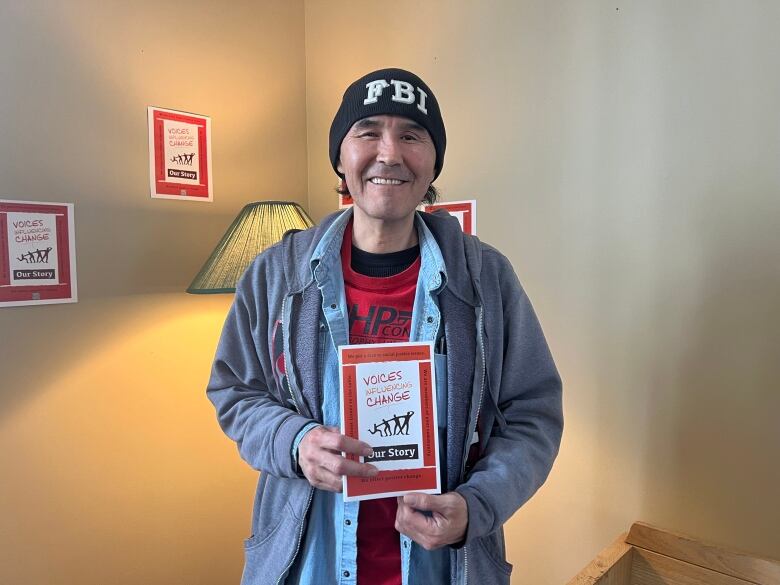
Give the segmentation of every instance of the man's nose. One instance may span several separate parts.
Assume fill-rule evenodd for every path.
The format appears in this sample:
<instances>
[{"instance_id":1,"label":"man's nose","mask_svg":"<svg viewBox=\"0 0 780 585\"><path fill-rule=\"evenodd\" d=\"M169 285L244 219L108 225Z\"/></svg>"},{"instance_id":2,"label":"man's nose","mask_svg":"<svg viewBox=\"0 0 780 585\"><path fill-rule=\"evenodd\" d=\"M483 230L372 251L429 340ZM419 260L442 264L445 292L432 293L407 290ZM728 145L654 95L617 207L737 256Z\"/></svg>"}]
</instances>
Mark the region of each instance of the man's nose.
<instances>
[{"instance_id":1,"label":"man's nose","mask_svg":"<svg viewBox=\"0 0 780 585\"><path fill-rule=\"evenodd\" d=\"M377 160L389 166L397 165L402 162L402 158L400 140L393 136L383 135L378 144Z\"/></svg>"}]
</instances>

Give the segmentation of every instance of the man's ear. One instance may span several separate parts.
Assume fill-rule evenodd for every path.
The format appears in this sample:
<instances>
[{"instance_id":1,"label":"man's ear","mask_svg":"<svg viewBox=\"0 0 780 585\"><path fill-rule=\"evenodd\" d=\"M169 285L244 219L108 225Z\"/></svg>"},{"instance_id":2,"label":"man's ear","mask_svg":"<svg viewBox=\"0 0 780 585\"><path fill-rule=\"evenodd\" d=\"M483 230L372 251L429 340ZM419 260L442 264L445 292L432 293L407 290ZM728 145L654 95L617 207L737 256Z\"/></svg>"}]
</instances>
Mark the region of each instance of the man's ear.
<instances>
[{"instance_id":1,"label":"man's ear","mask_svg":"<svg viewBox=\"0 0 780 585\"><path fill-rule=\"evenodd\" d=\"M337 171L343 175L344 174L343 167L342 163L341 163L340 159L338 159L336 167Z\"/></svg>"}]
</instances>

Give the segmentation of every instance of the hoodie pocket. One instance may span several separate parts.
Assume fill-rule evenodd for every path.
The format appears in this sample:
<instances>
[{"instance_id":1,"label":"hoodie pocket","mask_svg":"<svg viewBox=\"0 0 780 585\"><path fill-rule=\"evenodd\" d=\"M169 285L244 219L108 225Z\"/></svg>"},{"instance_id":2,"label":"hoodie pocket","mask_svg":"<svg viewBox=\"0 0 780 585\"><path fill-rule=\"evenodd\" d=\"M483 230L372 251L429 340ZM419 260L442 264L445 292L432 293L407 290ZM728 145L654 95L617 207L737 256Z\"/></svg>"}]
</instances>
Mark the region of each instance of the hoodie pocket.
<instances>
[{"instance_id":1,"label":"hoodie pocket","mask_svg":"<svg viewBox=\"0 0 780 585\"><path fill-rule=\"evenodd\" d=\"M255 535L244 541L245 561L241 585L270 585L274 584L289 571L300 531L300 525L302 521L297 519L288 505L278 513L280 520L273 529L261 535Z\"/></svg>"},{"instance_id":2,"label":"hoodie pocket","mask_svg":"<svg viewBox=\"0 0 780 585\"><path fill-rule=\"evenodd\" d=\"M499 530L484 537L475 539L469 546L469 582L473 582L488 585L509 585L513 566L505 560L503 533Z\"/></svg>"},{"instance_id":3,"label":"hoodie pocket","mask_svg":"<svg viewBox=\"0 0 780 585\"><path fill-rule=\"evenodd\" d=\"M253 535L244 541L245 563L241 585L257 585L274 584L289 569L302 529L304 509L308 494L308 481L298 479L283 479L267 476L267 481L262 481L256 502L253 523Z\"/></svg>"}]
</instances>

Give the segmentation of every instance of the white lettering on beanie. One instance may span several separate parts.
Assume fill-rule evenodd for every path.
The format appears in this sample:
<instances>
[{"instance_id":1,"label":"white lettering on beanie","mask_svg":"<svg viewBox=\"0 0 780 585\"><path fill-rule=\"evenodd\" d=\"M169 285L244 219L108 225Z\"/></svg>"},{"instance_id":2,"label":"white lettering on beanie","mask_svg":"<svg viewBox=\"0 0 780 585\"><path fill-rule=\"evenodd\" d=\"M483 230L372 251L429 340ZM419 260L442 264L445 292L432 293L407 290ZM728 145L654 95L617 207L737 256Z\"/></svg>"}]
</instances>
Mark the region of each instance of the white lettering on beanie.
<instances>
[{"instance_id":1,"label":"white lettering on beanie","mask_svg":"<svg viewBox=\"0 0 780 585\"><path fill-rule=\"evenodd\" d=\"M416 106L420 111L427 115L426 103L427 95L421 88L417 87L406 81L392 79L389 85L386 80L381 79L371 81L366 84L367 92L367 97L363 100L363 104L366 105L377 103L379 97L383 95L383 89L389 87L391 83L394 87L394 92L390 99L397 103L411 104L415 103L415 88L419 94L419 101Z\"/></svg>"},{"instance_id":2,"label":"white lettering on beanie","mask_svg":"<svg viewBox=\"0 0 780 585\"><path fill-rule=\"evenodd\" d=\"M364 105L372 104L377 102L379 96L381 96L384 88L389 87L389 85L383 78L378 80L373 80L366 84L366 87L368 90L367 98L363 102Z\"/></svg>"},{"instance_id":3,"label":"white lettering on beanie","mask_svg":"<svg viewBox=\"0 0 780 585\"><path fill-rule=\"evenodd\" d=\"M394 86L395 90L394 94L391 99L393 101L407 104L411 104L415 101L414 90L414 86L406 81L392 79L390 83Z\"/></svg>"},{"instance_id":4,"label":"white lettering on beanie","mask_svg":"<svg viewBox=\"0 0 780 585\"><path fill-rule=\"evenodd\" d=\"M421 88L417 87L417 90L419 94L419 102L417 105L418 109L427 115L428 114L427 110L425 106L427 95Z\"/></svg>"}]
</instances>

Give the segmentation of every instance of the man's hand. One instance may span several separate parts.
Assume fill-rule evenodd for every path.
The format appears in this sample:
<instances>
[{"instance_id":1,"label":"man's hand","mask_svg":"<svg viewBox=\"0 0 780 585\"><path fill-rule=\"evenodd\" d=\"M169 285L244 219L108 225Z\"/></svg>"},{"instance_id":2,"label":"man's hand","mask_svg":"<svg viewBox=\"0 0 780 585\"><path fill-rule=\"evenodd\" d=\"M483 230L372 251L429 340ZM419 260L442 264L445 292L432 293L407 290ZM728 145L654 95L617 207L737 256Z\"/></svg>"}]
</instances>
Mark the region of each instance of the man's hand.
<instances>
[{"instance_id":1,"label":"man's hand","mask_svg":"<svg viewBox=\"0 0 780 585\"><path fill-rule=\"evenodd\" d=\"M316 488L334 492L342 492L342 476L357 476L370 477L376 475L378 471L375 466L346 459L341 453L367 456L372 454L372 449L368 444L346 436L339 433L337 428L320 426L312 429L305 434L298 447L298 464L310 484Z\"/></svg>"},{"instance_id":2,"label":"man's hand","mask_svg":"<svg viewBox=\"0 0 780 585\"><path fill-rule=\"evenodd\" d=\"M443 546L460 542L465 536L468 523L468 510L466 500L456 492L450 492L442 495L432 495L415 493L406 495L398 498L398 506L395 525L396 530L409 537L427 550L437 549ZM432 514L422 514L423 510Z\"/></svg>"}]
</instances>

